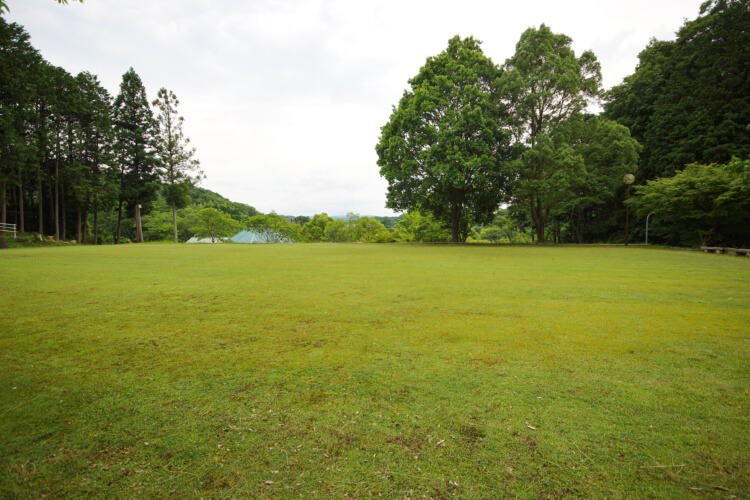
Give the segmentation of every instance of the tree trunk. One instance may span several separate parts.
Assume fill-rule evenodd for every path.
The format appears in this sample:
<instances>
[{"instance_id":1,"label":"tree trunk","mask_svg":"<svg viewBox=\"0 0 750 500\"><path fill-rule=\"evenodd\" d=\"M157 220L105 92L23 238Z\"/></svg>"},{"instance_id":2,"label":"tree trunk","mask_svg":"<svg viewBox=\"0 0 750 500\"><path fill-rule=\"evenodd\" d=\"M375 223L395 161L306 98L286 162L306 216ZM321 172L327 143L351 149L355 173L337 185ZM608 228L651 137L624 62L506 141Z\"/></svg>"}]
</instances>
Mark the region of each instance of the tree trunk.
<instances>
[{"instance_id":1,"label":"tree trunk","mask_svg":"<svg viewBox=\"0 0 750 500\"><path fill-rule=\"evenodd\" d=\"M451 237L453 243L459 243L459 235L461 211L461 206L456 204L451 204Z\"/></svg>"},{"instance_id":2,"label":"tree trunk","mask_svg":"<svg viewBox=\"0 0 750 500\"><path fill-rule=\"evenodd\" d=\"M140 205L137 199L135 205L136 239L136 243L142 243L143 239L141 223L140 212Z\"/></svg>"},{"instance_id":3,"label":"tree trunk","mask_svg":"<svg viewBox=\"0 0 750 500\"><path fill-rule=\"evenodd\" d=\"M38 233L43 236L44 235L43 216L43 187L41 173L41 169L38 175L38 219L39 217L38 226Z\"/></svg>"},{"instance_id":4,"label":"tree trunk","mask_svg":"<svg viewBox=\"0 0 750 500\"><path fill-rule=\"evenodd\" d=\"M94 211L94 225L93 229L94 235L94 245L98 245L99 244L98 239L98 207L95 206Z\"/></svg>"},{"instance_id":5,"label":"tree trunk","mask_svg":"<svg viewBox=\"0 0 750 500\"><path fill-rule=\"evenodd\" d=\"M67 239L66 212L65 200L64 191L61 191L61 218L62 220L61 237L63 240Z\"/></svg>"},{"instance_id":6,"label":"tree trunk","mask_svg":"<svg viewBox=\"0 0 750 500\"><path fill-rule=\"evenodd\" d=\"M538 244L543 244L545 243L544 236L544 225L542 224L537 223L536 227L537 241Z\"/></svg>"},{"instance_id":7,"label":"tree trunk","mask_svg":"<svg viewBox=\"0 0 750 500\"><path fill-rule=\"evenodd\" d=\"M19 187L18 191L19 195L18 197L19 215L19 232L25 232L24 217L24 200L23 185L23 181L21 178L19 181Z\"/></svg>"},{"instance_id":8,"label":"tree trunk","mask_svg":"<svg viewBox=\"0 0 750 500\"><path fill-rule=\"evenodd\" d=\"M537 244L544 244L544 224L545 222L542 218L541 207L537 200L532 196L530 199L530 212L536 231Z\"/></svg>"},{"instance_id":9,"label":"tree trunk","mask_svg":"<svg viewBox=\"0 0 750 500\"><path fill-rule=\"evenodd\" d=\"M60 239L60 226L59 221L60 216L59 205L59 153L56 161L55 172L54 207L55 214L54 215L55 238L58 242Z\"/></svg>"},{"instance_id":10,"label":"tree trunk","mask_svg":"<svg viewBox=\"0 0 750 500\"><path fill-rule=\"evenodd\" d=\"M173 216L174 234L175 243L178 243L178 234L176 220L176 204L174 200L172 203L173 212Z\"/></svg>"},{"instance_id":11,"label":"tree trunk","mask_svg":"<svg viewBox=\"0 0 750 500\"><path fill-rule=\"evenodd\" d=\"M88 240L87 238L88 220L89 206L88 202L83 205L82 222L83 225L82 229L83 233L82 234L82 240L83 244L86 244Z\"/></svg>"},{"instance_id":12,"label":"tree trunk","mask_svg":"<svg viewBox=\"0 0 750 500\"><path fill-rule=\"evenodd\" d=\"M53 225L54 217L54 199L52 191L52 183L51 179L48 179L47 186L47 192L49 212L50 229L51 233L54 233Z\"/></svg>"},{"instance_id":13,"label":"tree trunk","mask_svg":"<svg viewBox=\"0 0 750 500\"><path fill-rule=\"evenodd\" d=\"M81 228L82 208L80 203L78 203L76 213L77 211L76 224L76 243L80 244L82 243Z\"/></svg>"},{"instance_id":14,"label":"tree trunk","mask_svg":"<svg viewBox=\"0 0 750 500\"><path fill-rule=\"evenodd\" d=\"M6 185L4 180L0 185L0 223L6 224L7 220L7 213L6 190Z\"/></svg>"},{"instance_id":15,"label":"tree trunk","mask_svg":"<svg viewBox=\"0 0 750 500\"><path fill-rule=\"evenodd\" d=\"M118 211L118 217L115 244L120 244L121 230L122 209L123 201L122 199L119 200Z\"/></svg>"}]
</instances>

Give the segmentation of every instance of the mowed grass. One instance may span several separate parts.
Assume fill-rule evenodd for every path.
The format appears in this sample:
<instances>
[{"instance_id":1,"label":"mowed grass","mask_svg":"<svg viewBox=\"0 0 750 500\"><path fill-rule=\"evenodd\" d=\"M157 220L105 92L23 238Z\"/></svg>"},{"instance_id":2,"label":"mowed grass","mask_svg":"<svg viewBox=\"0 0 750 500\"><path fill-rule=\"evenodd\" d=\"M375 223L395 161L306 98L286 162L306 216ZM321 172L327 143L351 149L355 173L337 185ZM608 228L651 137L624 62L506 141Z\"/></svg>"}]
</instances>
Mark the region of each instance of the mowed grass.
<instances>
[{"instance_id":1,"label":"mowed grass","mask_svg":"<svg viewBox=\"0 0 750 500\"><path fill-rule=\"evenodd\" d=\"M313 245L137 245L0 251L0 497L80 496L107 497L428 497L665 497L750 495L750 362L750 259L659 249L615 248L317 244Z\"/></svg>"}]
</instances>

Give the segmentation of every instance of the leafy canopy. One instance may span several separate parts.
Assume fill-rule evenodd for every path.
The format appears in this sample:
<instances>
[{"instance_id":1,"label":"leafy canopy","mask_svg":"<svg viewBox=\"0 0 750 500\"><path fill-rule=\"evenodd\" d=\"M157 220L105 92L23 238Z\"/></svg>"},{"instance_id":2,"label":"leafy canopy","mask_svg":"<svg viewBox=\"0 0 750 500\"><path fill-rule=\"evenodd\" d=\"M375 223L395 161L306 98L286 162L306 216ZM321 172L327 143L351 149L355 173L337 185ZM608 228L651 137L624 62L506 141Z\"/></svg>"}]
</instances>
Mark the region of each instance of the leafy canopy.
<instances>
[{"instance_id":1,"label":"leafy canopy","mask_svg":"<svg viewBox=\"0 0 750 500\"><path fill-rule=\"evenodd\" d=\"M406 91L382 131L376 150L381 174L389 182L386 207L401 211L416 208L431 212L437 217L450 223L453 242L465 239L469 221L491 220L494 211L504 196L505 179L502 162L512 157L511 134L502 124L508 113L497 93L501 70L482 52L479 42L470 37L463 40L457 36L449 41L448 48L437 56L428 58L418 74L409 81L412 90Z\"/></svg>"},{"instance_id":2,"label":"leafy canopy","mask_svg":"<svg viewBox=\"0 0 750 500\"><path fill-rule=\"evenodd\" d=\"M198 236L202 238L209 237L214 241L219 238L229 236L239 231L241 227L240 223L231 218L230 216L214 208L203 208L194 215L192 226L192 231Z\"/></svg>"},{"instance_id":3,"label":"leafy canopy","mask_svg":"<svg viewBox=\"0 0 750 500\"><path fill-rule=\"evenodd\" d=\"M509 164L513 183L513 203L522 206L529 211L537 231L538 242L544 243L544 230L547 220L564 202L572 197L572 189L583 181L585 174L585 161L576 150L575 143L569 140L570 122L579 118L590 101L599 95L601 82L600 67L593 53L587 51L577 58L571 47L572 39L565 35L554 33L543 24L538 28L530 28L524 32L516 46L515 55L506 61L501 84L503 94L508 98L511 112L509 118L516 140L525 150L520 159Z\"/></svg>"},{"instance_id":4,"label":"leafy canopy","mask_svg":"<svg viewBox=\"0 0 750 500\"><path fill-rule=\"evenodd\" d=\"M636 198L632 201L636 211L643 217L652 212L659 218L676 226L683 233L683 243L690 244L697 236L703 245L709 244L712 240L730 244L733 240L746 241L750 235L750 160L740 160L736 158L726 165L712 165L692 164L672 177L658 179L636 188Z\"/></svg>"}]
</instances>

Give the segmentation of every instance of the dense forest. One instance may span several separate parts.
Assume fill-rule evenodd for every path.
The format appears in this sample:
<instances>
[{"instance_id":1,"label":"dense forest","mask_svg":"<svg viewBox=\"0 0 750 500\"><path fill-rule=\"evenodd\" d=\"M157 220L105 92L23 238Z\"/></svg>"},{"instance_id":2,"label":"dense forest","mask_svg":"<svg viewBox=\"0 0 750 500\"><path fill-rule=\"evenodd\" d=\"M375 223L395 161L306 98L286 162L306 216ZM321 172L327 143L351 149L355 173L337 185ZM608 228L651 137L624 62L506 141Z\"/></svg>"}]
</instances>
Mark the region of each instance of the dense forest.
<instances>
[{"instance_id":1,"label":"dense forest","mask_svg":"<svg viewBox=\"0 0 750 500\"><path fill-rule=\"evenodd\" d=\"M25 29L0 17L0 223L12 223L29 238L49 238L95 244L152 241L184 241L194 235L225 236L246 228L267 235L268 241L345 242L436 241L593 243L626 241L625 220L630 219L630 241L642 241L646 217L650 217L650 242L677 245L719 244L750 246L750 0L714 0L704 3L697 18L684 23L674 41L652 40L640 55L635 72L611 90L601 89L601 67L592 51L577 56L571 48L572 39L543 25L526 30L518 42L515 54L499 66L484 54L477 39L454 37L444 52L427 60L396 107L377 144L379 170L389 183L386 206L404 214L398 217L268 215L197 186L204 175L182 127L176 95L163 87L152 102L133 67L123 75L118 95L112 97L91 72L73 75L47 62L31 44Z\"/></svg>"}]
</instances>

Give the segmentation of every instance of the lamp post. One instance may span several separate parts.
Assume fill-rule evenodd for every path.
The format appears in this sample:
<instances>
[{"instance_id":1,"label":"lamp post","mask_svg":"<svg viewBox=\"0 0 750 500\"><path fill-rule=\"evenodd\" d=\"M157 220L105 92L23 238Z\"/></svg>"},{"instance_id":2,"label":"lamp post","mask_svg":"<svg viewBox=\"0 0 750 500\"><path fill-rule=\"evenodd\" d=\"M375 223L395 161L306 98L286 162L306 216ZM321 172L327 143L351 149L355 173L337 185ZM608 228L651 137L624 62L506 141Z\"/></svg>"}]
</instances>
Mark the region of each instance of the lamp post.
<instances>
[{"instance_id":1,"label":"lamp post","mask_svg":"<svg viewBox=\"0 0 750 500\"><path fill-rule=\"evenodd\" d=\"M628 245L629 221L629 198L630 186L635 180L635 176L632 174L627 174L623 177L623 181L627 186L626 214L625 237L625 245Z\"/></svg>"},{"instance_id":2,"label":"lamp post","mask_svg":"<svg viewBox=\"0 0 750 500\"><path fill-rule=\"evenodd\" d=\"M647 215L646 223L645 236L645 244L648 245L648 235L649 219L651 215L655 215L654 214L653 212Z\"/></svg>"}]
</instances>

